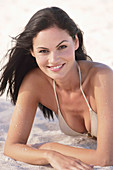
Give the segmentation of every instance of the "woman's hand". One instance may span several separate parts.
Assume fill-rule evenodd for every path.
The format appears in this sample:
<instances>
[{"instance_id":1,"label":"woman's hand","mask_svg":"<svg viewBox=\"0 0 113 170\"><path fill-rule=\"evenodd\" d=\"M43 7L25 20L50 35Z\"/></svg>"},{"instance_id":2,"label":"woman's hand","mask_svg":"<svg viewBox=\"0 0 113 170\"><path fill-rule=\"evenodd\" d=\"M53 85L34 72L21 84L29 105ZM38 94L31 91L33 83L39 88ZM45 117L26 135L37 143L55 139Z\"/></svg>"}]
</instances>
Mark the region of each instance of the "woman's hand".
<instances>
[{"instance_id":1,"label":"woman's hand","mask_svg":"<svg viewBox=\"0 0 113 170\"><path fill-rule=\"evenodd\" d=\"M49 162L52 166L54 168L57 170L92 170L93 168L93 166L89 165L85 163L84 163L78 159L68 156L62 154L58 152L52 150L51 143L46 143L41 145L40 146L39 144L38 149L47 149L49 151L47 157Z\"/></svg>"},{"instance_id":2,"label":"woman's hand","mask_svg":"<svg viewBox=\"0 0 113 170\"><path fill-rule=\"evenodd\" d=\"M79 160L75 158L66 156L57 152L53 151L47 153L49 154L47 155L49 163L51 164L51 166L57 170L92 170L93 168L93 166L86 164Z\"/></svg>"}]
</instances>

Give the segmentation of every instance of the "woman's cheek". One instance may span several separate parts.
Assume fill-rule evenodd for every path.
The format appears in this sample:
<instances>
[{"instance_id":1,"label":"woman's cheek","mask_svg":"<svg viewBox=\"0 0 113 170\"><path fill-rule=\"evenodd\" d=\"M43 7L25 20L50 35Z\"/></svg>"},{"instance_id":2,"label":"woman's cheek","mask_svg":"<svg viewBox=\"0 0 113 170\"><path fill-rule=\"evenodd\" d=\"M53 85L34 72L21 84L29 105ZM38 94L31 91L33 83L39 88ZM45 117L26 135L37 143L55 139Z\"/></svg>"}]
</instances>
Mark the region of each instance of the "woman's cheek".
<instances>
[{"instance_id":1,"label":"woman's cheek","mask_svg":"<svg viewBox=\"0 0 113 170\"><path fill-rule=\"evenodd\" d=\"M37 58L36 56L36 61L38 65L44 66L45 65L47 61L46 61L45 57L39 56Z\"/></svg>"},{"instance_id":2,"label":"woman's cheek","mask_svg":"<svg viewBox=\"0 0 113 170\"><path fill-rule=\"evenodd\" d=\"M75 53L71 50L67 50L62 54L66 57L63 57L67 60L72 60L73 57L75 57Z\"/></svg>"}]
</instances>

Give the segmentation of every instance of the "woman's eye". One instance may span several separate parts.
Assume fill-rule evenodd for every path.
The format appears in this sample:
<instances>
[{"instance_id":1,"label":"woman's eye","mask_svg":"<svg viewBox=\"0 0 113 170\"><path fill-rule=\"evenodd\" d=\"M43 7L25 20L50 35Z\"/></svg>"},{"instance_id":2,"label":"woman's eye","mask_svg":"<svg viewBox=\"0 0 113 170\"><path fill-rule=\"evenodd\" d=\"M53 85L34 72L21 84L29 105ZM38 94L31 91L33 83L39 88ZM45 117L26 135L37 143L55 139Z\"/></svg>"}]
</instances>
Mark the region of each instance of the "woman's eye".
<instances>
[{"instance_id":1,"label":"woman's eye","mask_svg":"<svg viewBox=\"0 0 113 170\"><path fill-rule=\"evenodd\" d=\"M40 50L39 53L47 53L49 51L45 50Z\"/></svg>"},{"instance_id":2,"label":"woman's eye","mask_svg":"<svg viewBox=\"0 0 113 170\"><path fill-rule=\"evenodd\" d=\"M60 49L64 49L68 47L66 45L62 45L58 48Z\"/></svg>"}]
</instances>

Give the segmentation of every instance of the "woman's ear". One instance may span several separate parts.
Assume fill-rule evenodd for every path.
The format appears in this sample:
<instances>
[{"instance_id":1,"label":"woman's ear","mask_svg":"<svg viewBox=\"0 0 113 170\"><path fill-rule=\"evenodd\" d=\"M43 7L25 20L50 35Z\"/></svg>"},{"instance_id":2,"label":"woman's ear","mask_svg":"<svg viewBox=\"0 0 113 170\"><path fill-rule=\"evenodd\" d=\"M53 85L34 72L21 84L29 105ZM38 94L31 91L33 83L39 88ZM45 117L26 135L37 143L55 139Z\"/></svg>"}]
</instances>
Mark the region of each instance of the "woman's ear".
<instances>
[{"instance_id":1,"label":"woman's ear","mask_svg":"<svg viewBox=\"0 0 113 170\"><path fill-rule=\"evenodd\" d=\"M30 49L30 52L33 57L35 57L33 50Z\"/></svg>"},{"instance_id":2,"label":"woman's ear","mask_svg":"<svg viewBox=\"0 0 113 170\"><path fill-rule=\"evenodd\" d=\"M75 35L75 49L76 51L79 47L79 40L77 35Z\"/></svg>"}]
</instances>

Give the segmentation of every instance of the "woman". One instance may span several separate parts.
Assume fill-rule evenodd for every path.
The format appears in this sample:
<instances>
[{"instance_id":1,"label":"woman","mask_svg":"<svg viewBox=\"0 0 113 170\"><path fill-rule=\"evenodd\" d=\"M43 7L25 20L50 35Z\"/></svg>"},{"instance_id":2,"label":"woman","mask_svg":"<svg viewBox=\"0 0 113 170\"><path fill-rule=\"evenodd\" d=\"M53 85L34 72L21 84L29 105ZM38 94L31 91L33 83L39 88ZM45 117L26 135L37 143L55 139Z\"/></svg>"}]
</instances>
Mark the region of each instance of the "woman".
<instances>
[{"instance_id":1,"label":"woman","mask_svg":"<svg viewBox=\"0 0 113 170\"><path fill-rule=\"evenodd\" d=\"M113 102L112 98L113 94L113 72L108 66L98 63L92 61L90 57L86 53L83 44L83 36L81 31L73 21L63 10L56 7L49 8L46 8L39 11L32 17L21 34L15 38L16 42L15 46L6 54L9 55L9 61L4 67L2 76L0 90L2 95L8 83L8 94L10 94L12 102L16 105L12 117L7 138L5 143L4 154L14 159L32 164L41 165L50 164L55 168L59 170L62 169L92 169L92 165L97 165L104 166L113 165L113 142L112 137L113 123ZM48 118L53 117L53 110L58 117L61 130L68 135L77 136L75 135L82 134L84 135L89 134L97 138L97 146L96 150L71 147L62 144L54 143L47 143L35 148L34 148L26 144L29 136L38 105L41 109L45 117Z\"/></svg>"}]
</instances>

